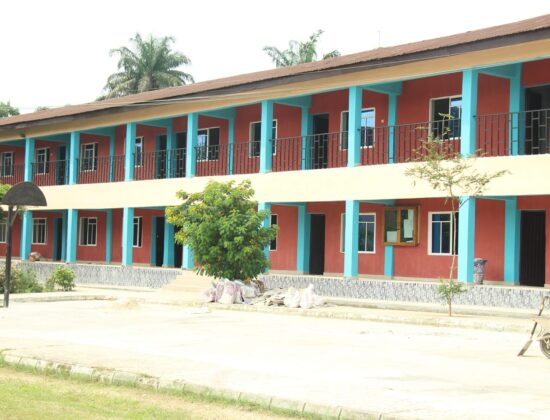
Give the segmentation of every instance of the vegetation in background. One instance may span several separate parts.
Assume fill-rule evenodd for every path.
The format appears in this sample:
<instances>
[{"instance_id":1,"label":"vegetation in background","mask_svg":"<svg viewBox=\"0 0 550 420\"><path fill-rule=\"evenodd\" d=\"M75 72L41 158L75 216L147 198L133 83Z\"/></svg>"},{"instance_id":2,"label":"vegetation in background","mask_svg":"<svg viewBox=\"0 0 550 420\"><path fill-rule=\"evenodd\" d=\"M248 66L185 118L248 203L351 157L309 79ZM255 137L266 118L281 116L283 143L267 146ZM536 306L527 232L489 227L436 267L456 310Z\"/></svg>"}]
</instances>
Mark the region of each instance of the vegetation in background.
<instances>
[{"instance_id":1,"label":"vegetation in background","mask_svg":"<svg viewBox=\"0 0 550 420\"><path fill-rule=\"evenodd\" d=\"M74 287L74 272L72 269L65 267L57 267L52 273L50 277L45 284L45 291L53 291L59 288L64 291L71 291Z\"/></svg>"},{"instance_id":2,"label":"vegetation in background","mask_svg":"<svg viewBox=\"0 0 550 420\"><path fill-rule=\"evenodd\" d=\"M10 101L6 102L0 102L0 118L18 115L21 113L17 107L13 107L10 103Z\"/></svg>"},{"instance_id":3,"label":"vegetation in background","mask_svg":"<svg viewBox=\"0 0 550 420\"><path fill-rule=\"evenodd\" d=\"M246 281L253 279L270 267L270 263L263 251L276 236L277 226L263 227L262 222L271 216L269 210L257 211L258 203L252 199L254 193L250 181L246 180L237 185L233 181L225 183L210 181L202 192L190 194L180 190L176 195L184 202L180 205L166 209L167 220L178 227L175 237L178 243L187 245L192 249L199 273L218 278L238 279Z\"/></svg>"},{"instance_id":4,"label":"vegetation in background","mask_svg":"<svg viewBox=\"0 0 550 420\"><path fill-rule=\"evenodd\" d=\"M20 269L16 267L11 267L10 288L10 293L37 293L43 291L43 287L38 282L36 278L36 273L31 269ZM0 294L4 293L5 272L5 268L3 265L0 269Z\"/></svg>"},{"instance_id":5,"label":"vegetation in background","mask_svg":"<svg viewBox=\"0 0 550 420\"><path fill-rule=\"evenodd\" d=\"M293 40L289 41L288 49L282 50L272 46L267 46L263 48L263 51L267 53L277 67L285 67L310 62L317 61L317 43L323 32L322 30L318 30L311 35L307 41L303 42ZM322 56L323 60L340 56L340 52L338 50L334 50L327 53Z\"/></svg>"}]
</instances>

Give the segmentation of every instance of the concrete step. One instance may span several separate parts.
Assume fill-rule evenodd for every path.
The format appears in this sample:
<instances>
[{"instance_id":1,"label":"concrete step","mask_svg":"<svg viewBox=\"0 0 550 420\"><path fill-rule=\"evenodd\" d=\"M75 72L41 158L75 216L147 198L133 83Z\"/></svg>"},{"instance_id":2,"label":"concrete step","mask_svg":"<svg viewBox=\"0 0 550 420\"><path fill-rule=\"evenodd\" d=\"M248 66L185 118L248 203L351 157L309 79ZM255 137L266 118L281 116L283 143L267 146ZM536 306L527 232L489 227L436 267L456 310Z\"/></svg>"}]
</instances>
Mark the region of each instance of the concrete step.
<instances>
[{"instance_id":1,"label":"concrete step","mask_svg":"<svg viewBox=\"0 0 550 420\"><path fill-rule=\"evenodd\" d=\"M204 291L210 287L211 283L214 279L211 277L205 276L201 276L190 270L185 270L172 281L162 288L163 291L174 292L197 292L199 293Z\"/></svg>"}]
</instances>

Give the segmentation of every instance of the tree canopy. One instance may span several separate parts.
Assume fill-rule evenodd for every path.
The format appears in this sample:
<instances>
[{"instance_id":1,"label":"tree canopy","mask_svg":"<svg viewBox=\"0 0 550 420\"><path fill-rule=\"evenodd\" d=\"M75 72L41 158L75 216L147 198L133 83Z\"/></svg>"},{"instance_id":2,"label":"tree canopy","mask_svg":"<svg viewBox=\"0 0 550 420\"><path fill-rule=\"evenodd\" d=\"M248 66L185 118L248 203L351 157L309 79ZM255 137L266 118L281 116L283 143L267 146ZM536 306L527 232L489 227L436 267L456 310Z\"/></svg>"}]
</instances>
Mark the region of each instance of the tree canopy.
<instances>
[{"instance_id":1,"label":"tree canopy","mask_svg":"<svg viewBox=\"0 0 550 420\"><path fill-rule=\"evenodd\" d=\"M168 36L157 38L151 35L145 39L138 33L130 39L131 47L125 46L111 50L109 54L119 56L117 67L119 71L110 75L104 88L105 94L98 99L113 98L146 91L182 85L194 82L193 76L178 69L179 66L191 64L191 60L184 54L171 49L171 44L176 41L174 37Z\"/></svg>"},{"instance_id":2,"label":"tree canopy","mask_svg":"<svg viewBox=\"0 0 550 420\"><path fill-rule=\"evenodd\" d=\"M288 49L282 50L272 46L267 46L262 49L269 55L277 67L285 67L303 63L317 61L317 43L320 37L323 33L323 30L318 30L311 35L307 41L303 42L293 40L289 41ZM322 56L323 60L340 56L340 52L338 50L334 50L327 53Z\"/></svg>"},{"instance_id":3,"label":"tree canopy","mask_svg":"<svg viewBox=\"0 0 550 420\"><path fill-rule=\"evenodd\" d=\"M10 103L10 101L6 102L0 102L0 118L18 115L20 114L19 110L17 107L13 107Z\"/></svg>"}]
</instances>

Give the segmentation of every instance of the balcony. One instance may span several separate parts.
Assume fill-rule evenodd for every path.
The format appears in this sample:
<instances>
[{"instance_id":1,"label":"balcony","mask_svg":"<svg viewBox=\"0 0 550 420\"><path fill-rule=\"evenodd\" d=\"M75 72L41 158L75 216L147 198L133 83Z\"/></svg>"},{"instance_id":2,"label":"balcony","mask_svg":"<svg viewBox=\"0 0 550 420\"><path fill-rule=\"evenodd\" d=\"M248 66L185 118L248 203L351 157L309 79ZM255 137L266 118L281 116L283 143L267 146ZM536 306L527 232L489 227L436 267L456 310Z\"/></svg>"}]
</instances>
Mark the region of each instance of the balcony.
<instances>
[{"instance_id":1,"label":"balcony","mask_svg":"<svg viewBox=\"0 0 550 420\"><path fill-rule=\"evenodd\" d=\"M0 183L5 184L14 185L24 180L24 165L19 165L15 164L13 165L8 165L0 166Z\"/></svg>"},{"instance_id":2,"label":"balcony","mask_svg":"<svg viewBox=\"0 0 550 420\"><path fill-rule=\"evenodd\" d=\"M78 173L78 184L98 183L124 181L124 172L125 158L122 154L118 156L105 156L85 158L78 159L76 162Z\"/></svg>"},{"instance_id":3,"label":"balcony","mask_svg":"<svg viewBox=\"0 0 550 420\"><path fill-rule=\"evenodd\" d=\"M56 160L58 161L36 162L32 163L32 177L34 183L39 186L45 186L64 185L68 183L68 174L69 166L68 161L64 160Z\"/></svg>"}]
</instances>

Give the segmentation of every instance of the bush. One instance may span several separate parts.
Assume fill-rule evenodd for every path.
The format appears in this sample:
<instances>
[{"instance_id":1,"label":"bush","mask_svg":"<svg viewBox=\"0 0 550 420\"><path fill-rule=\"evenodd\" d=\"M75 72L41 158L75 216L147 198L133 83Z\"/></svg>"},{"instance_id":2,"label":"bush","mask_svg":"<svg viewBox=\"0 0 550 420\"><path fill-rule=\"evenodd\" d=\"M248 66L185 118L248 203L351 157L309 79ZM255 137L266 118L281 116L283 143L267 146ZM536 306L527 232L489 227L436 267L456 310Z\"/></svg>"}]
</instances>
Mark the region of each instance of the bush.
<instances>
[{"instance_id":1,"label":"bush","mask_svg":"<svg viewBox=\"0 0 550 420\"><path fill-rule=\"evenodd\" d=\"M71 291L74 287L74 270L64 267L57 267L52 273L51 277L46 281L45 288L48 291L54 291L57 287L64 291Z\"/></svg>"},{"instance_id":2,"label":"bush","mask_svg":"<svg viewBox=\"0 0 550 420\"><path fill-rule=\"evenodd\" d=\"M447 303L448 307L448 315L452 317L452 305L455 295L462 293L466 291L463 287L463 284L454 280L450 280L446 281L441 279L438 288L438 293L441 299L442 299Z\"/></svg>"},{"instance_id":3,"label":"bush","mask_svg":"<svg viewBox=\"0 0 550 420\"><path fill-rule=\"evenodd\" d=\"M10 293L35 293L43 291L43 287L37 281L35 272L31 269L19 269L14 266L11 270L10 289ZM5 266L0 271L0 294L4 294L5 270Z\"/></svg>"}]
</instances>

